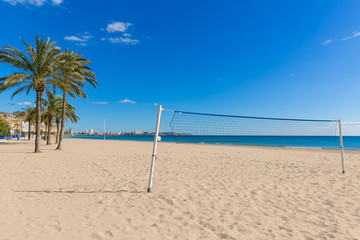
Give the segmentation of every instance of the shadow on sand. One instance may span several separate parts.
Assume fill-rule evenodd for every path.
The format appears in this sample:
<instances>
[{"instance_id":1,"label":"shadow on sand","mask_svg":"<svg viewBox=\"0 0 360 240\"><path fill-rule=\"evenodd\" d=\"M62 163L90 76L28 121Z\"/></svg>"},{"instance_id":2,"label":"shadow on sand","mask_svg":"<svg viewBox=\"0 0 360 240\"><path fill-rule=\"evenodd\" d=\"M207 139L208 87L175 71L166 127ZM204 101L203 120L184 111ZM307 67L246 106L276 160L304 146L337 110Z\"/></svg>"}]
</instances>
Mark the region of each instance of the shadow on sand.
<instances>
[{"instance_id":1,"label":"shadow on sand","mask_svg":"<svg viewBox=\"0 0 360 240\"><path fill-rule=\"evenodd\" d=\"M119 193L130 193L134 194L147 193L146 191L133 191L123 190L105 191L86 191L68 190L17 190L13 192L24 193L57 193L76 194L84 194L103 193L112 193L110 194Z\"/></svg>"},{"instance_id":2,"label":"shadow on sand","mask_svg":"<svg viewBox=\"0 0 360 240\"><path fill-rule=\"evenodd\" d=\"M25 149L21 148L22 149L16 148L5 148L7 149L2 149L1 148L0 153L16 153L20 154L27 153L35 153L33 148L29 149ZM52 149L47 149L41 148L41 151L38 153L35 154L47 153L45 152L59 151L54 148Z\"/></svg>"},{"instance_id":3,"label":"shadow on sand","mask_svg":"<svg viewBox=\"0 0 360 240\"><path fill-rule=\"evenodd\" d=\"M25 141L0 141L0 145L11 145L26 144L30 144L33 142Z\"/></svg>"}]
</instances>

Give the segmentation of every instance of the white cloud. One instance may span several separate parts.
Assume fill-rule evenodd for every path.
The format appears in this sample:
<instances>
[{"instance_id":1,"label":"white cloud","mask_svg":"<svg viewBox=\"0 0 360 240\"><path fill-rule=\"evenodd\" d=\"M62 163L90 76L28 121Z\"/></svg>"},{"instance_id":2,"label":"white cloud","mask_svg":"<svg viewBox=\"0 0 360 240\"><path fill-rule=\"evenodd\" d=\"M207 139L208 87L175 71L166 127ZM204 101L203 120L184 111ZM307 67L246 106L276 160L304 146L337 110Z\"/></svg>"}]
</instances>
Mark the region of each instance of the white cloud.
<instances>
[{"instance_id":1,"label":"white cloud","mask_svg":"<svg viewBox=\"0 0 360 240\"><path fill-rule=\"evenodd\" d=\"M51 1L45 0L3 0L1 1L7 2L12 5L14 6L18 4L26 5L30 5L41 6L45 3L47 2L51 2L54 5L59 5L64 1L62 0L49 0Z\"/></svg>"},{"instance_id":2,"label":"white cloud","mask_svg":"<svg viewBox=\"0 0 360 240\"><path fill-rule=\"evenodd\" d=\"M106 31L110 33L119 32L124 32L132 25L131 23L119 22L111 22L113 23L109 23L106 28Z\"/></svg>"},{"instance_id":3,"label":"white cloud","mask_svg":"<svg viewBox=\"0 0 360 240\"><path fill-rule=\"evenodd\" d=\"M108 102L91 102L91 104L104 105L108 104Z\"/></svg>"},{"instance_id":4,"label":"white cloud","mask_svg":"<svg viewBox=\"0 0 360 240\"><path fill-rule=\"evenodd\" d=\"M159 104L157 103L152 104L155 106L156 106Z\"/></svg>"},{"instance_id":5,"label":"white cloud","mask_svg":"<svg viewBox=\"0 0 360 240\"><path fill-rule=\"evenodd\" d=\"M77 36L65 36L64 39L68 41L71 41L76 43L76 45L82 46L86 46L88 41L90 41L88 40L94 37L87 32L86 32L82 34L80 34Z\"/></svg>"},{"instance_id":6,"label":"white cloud","mask_svg":"<svg viewBox=\"0 0 360 240\"><path fill-rule=\"evenodd\" d=\"M8 2L10 4L14 6L15 5L20 1L12 0L3 0L4 2Z\"/></svg>"},{"instance_id":7,"label":"white cloud","mask_svg":"<svg viewBox=\"0 0 360 240\"><path fill-rule=\"evenodd\" d=\"M103 38L100 40L104 41L106 40L112 43L116 43L126 45L135 45L139 43L139 40L135 39L119 37L120 38L114 38L110 37L112 38Z\"/></svg>"},{"instance_id":8,"label":"white cloud","mask_svg":"<svg viewBox=\"0 0 360 240\"><path fill-rule=\"evenodd\" d=\"M67 36L63 39L70 41L73 41L84 42L87 40L76 36Z\"/></svg>"},{"instance_id":9,"label":"white cloud","mask_svg":"<svg viewBox=\"0 0 360 240\"><path fill-rule=\"evenodd\" d=\"M53 5L60 5L63 1L64 0L52 0Z\"/></svg>"},{"instance_id":10,"label":"white cloud","mask_svg":"<svg viewBox=\"0 0 360 240\"><path fill-rule=\"evenodd\" d=\"M332 39L328 39L330 40L327 40L322 43L323 45L327 45L331 43L332 42L334 41Z\"/></svg>"},{"instance_id":11,"label":"white cloud","mask_svg":"<svg viewBox=\"0 0 360 240\"><path fill-rule=\"evenodd\" d=\"M102 31L106 31L109 33L118 33L118 32L122 34L122 36L106 37L101 38L102 41L107 41L111 43L125 45L135 45L139 43L141 41L132 37L132 34L128 33L127 31L132 24L128 22L124 22L116 21L117 22L112 22L107 25L106 29L102 28L101 29Z\"/></svg>"},{"instance_id":12,"label":"white cloud","mask_svg":"<svg viewBox=\"0 0 360 240\"><path fill-rule=\"evenodd\" d=\"M87 32L85 32L83 36L82 34L82 38L88 40L94 37Z\"/></svg>"},{"instance_id":13,"label":"white cloud","mask_svg":"<svg viewBox=\"0 0 360 240\"><path fill-rule=\"evenodd\" d=\"M32 103L30 102L19 102L21 103L17 103L17 105L32 105Z\"/></svg>"},{"instance_id":14,"label":"white cloud","mask_svg":"<svg viewBox=\"0 0 360 240\"><path fill-rule=\"evenodd\" d=\"M87 46L87 43L81 42L82 43L77 43L74 45L83 46Z\"/></svg>"},{"instance_id":15,"label":"white cloud","mask_svg":"<svg viewBox=\"0 0 360 240\"><path fill-rule=\"evenodd\" d=\"M127 103L136 104L136 102L128 99L124 99L124 100L119 101L119 103Z\"/></svg>"},{"instance_id":16,"label":"white cloud","mask_svg":"<svg viewBox=\"0 0 360 240\"><path fill-rule=\"evenodd\" d=\"M336 39L330 39L326 40L323 42L321 43L324 45L329 45L329 44L334 42L337 41L346 41L360 36L360 32L353 32L352 35L348 36L338 40Z\"/></svg>"},{"instance_id":17,"label":"white cloud","mask_svg":"<svg viewBox=\"0 0 360 240\"><path fill-rule=\"evenodd\" d=\"M353 32L353 34L349 36L342 39L340 39L344 41L349 40L356 37L360 36L360 32Z\"/></svg>"}]
</instances>

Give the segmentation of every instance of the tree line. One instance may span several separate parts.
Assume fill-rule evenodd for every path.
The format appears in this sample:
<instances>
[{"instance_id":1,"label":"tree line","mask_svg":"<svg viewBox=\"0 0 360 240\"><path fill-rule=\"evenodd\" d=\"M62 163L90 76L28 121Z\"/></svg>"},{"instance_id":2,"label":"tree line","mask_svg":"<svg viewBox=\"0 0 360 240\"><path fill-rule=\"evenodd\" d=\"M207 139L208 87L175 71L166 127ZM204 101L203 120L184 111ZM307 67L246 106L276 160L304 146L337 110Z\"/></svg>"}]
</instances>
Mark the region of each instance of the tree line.
<instances>
[{"instance_id":1,"label":"tree line","mask_svg":"<svg viewBox=\"0 0 360 240\"><path fill-rule=\"evenodd\" d=\"M50 144L50 138L53 124L55 120L57 131L57 146L56 150L61 150L65 124L66 119L76 123L79 118L75 113L75 107L68 103L67 98L69 96L73 98L79 97L86 98L85 88L87 83L95 88L98 84L96 77L90 67L92 63L79 54L68 49L63 51L49 38L35 36L35 46L31 46L25 40L21 39L27 50L24 52L15 47L8 45L4 46L0 51L0 62L10 65L16 69L10 76L0 77L0 93L6 90L15 89L11 98L21 93L29 94L32 90L36 92L36 104L35 108L30 106L22 111L21 116L29 122L29 133L31 123L35 122L35 153L40 152L40 137L41 122L45 123L46 127L47 144ZM56 94L57 90L61 90L62 96ZM45 98L46 94L47 100Z\"/></svg>"}]
</instances>

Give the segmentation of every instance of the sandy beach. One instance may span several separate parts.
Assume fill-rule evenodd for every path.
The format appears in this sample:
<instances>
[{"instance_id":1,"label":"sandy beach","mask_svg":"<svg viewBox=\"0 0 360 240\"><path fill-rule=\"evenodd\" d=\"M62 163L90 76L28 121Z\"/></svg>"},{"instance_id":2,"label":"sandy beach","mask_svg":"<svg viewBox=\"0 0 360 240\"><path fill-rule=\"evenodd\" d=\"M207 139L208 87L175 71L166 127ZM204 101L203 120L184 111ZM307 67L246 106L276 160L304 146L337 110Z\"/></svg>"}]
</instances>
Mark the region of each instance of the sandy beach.
<instances>
[{"instance_id":1,"label":"sandy beach","mask_svg":"<svg viewBox=\"0 0 360 240\"><path fill-rule=\"evenodd\" d=\"M345 151L346 174L341 174L340 151L330 150L216 146L159 143L159 155L156 163L152 194L146 193L151 159L152 143L148 142L107 141L75 139L64 139L63 151L54 151L55 146L42 146L42 154L33 154L33 143L10 143L3 140L0 144L0 239L198 239L360 239L360 152Z\"/></svg>"}]
</instances>

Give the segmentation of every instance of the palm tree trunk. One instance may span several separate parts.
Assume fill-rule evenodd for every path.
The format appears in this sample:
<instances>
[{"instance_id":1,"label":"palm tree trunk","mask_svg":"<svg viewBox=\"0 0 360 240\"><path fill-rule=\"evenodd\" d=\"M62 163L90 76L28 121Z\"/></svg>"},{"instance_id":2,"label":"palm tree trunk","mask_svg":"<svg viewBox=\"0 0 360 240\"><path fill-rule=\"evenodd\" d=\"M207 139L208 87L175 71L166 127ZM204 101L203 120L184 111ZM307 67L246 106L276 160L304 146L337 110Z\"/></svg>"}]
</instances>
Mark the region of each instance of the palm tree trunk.
<instances>
[{"instance_id":1,"label":"palm tree trunk","mask_svg":"<svg viewBox=\"0 0 360 240\"><path fill-rule=\"evenodd\" d=\"M51 145L51 136L52 124L52 120L53 116L50 114L48 121L49 121L48 129L47 140L47 145Z\"/></svg>"},{"instance_id":2,"label":"palm tree trunk","mask_svg":"<svg viewBox=\"0 0 360 240\"><path fill-rule=\"evenodd\" d=\"M31 135L31 122L29 121L28 135L28 141L30 141Z\"/></svg>"},{"instance_id":3,"label":"palm tree trunk","mask_svg":"<svg viewBox=\"0 0 360 240\"><path fill-rule=\"evenodd\" d=\"M60 134L59 138L58 147L57 146L56 150L61 150L61 146L64 132L65 119L66 111L66 101L67 93L66 90L63 94L63 103L62 110L61 123Z\"/></svg>"},{"instance_id":4,"label":"palm tree trunk","mask_svg":"<svg viewBox=\"0 0 360 240\"><path fill-rule=\"evenodd\" d=\"M37 153L41 152L40 149L40 142L41 134L40 136L41 120L41 105L42 93L41 91L37 91L36 94L36 130L35 147L35 151L33 152Z\"/></svg>"},{"instance_id":5,"label":"palm tree trunk","mask_svg":"<svg viewBox=\"0 0 360 240\"><path fill-rule=\"evenodd\" d=\"M48 124L45 123L47 122L44 122L45 126L45 131L43 131L43 135L44 137L43 139L46 143L47 138L47 134Z\"/></svg>"},{"instance_id":6,"label":"palm tree trunk","mask_svg":"<svg viewBox=\"0 0 360 240\"><path fill-rule=\"evenodd\" d=\"M58 143L59 141L59 136L60 126L60 122L56 121L56 126L57 124L56 128L57 128L56 138L56 142L54 143Z\"/></svg>"}]
</instances>

